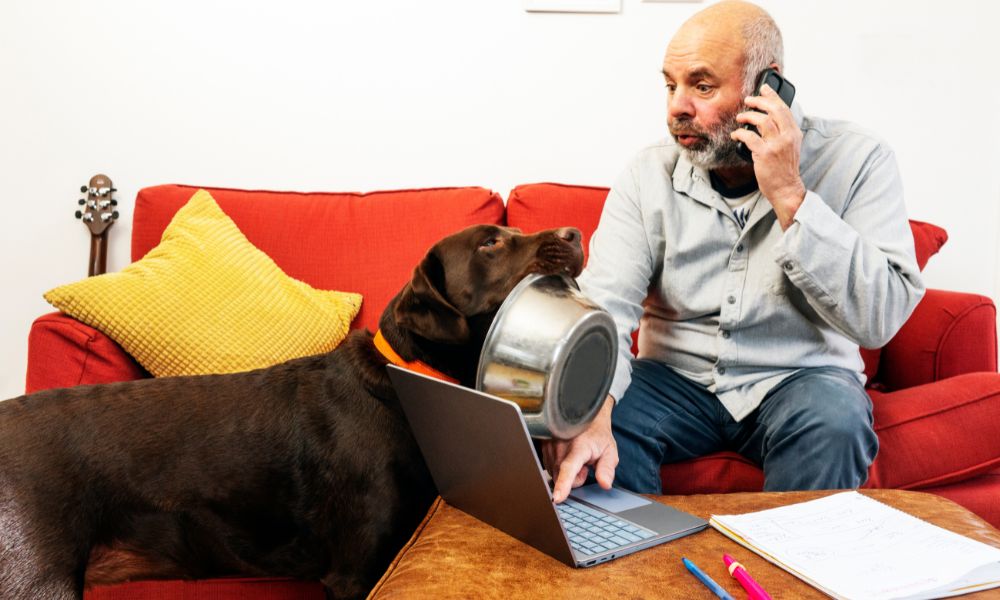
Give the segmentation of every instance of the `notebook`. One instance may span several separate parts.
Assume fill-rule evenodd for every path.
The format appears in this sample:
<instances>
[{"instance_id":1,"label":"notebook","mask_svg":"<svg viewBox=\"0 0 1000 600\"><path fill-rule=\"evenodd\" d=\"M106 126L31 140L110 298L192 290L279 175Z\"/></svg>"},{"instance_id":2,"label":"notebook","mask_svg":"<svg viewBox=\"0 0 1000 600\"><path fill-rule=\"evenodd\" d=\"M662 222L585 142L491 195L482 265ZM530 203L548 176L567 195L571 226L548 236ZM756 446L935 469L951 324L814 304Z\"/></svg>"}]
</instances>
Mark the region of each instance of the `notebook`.
<instances>
[{"instance_id":1,"label":"notebook","mask_svg":"<svg viewBox=\"0 0 1000 600\"><path fill-rule=\"evenodd\" d=\"M510 401L389 365L389 374L414 435L441 496L453 506L572 567L591 566L706 529L707 521L621 489L604 490L595 484L577 488L563 504L554 504L548 481L539 462L519 408Z\"/></svg>"},{"instance_id":2,"label":"notebook","mask_svg":"<svg viewBox=\"0 0 1000 600\"><path fill-rule=\"evenodd\" d=\"M1000 586L1000 549L941 528L856 492L843 492L819 499L741 515L711 516L710 523L715 529L834 598L875 600L937 598L961 595Z\"/></svg>"}]
</instances>

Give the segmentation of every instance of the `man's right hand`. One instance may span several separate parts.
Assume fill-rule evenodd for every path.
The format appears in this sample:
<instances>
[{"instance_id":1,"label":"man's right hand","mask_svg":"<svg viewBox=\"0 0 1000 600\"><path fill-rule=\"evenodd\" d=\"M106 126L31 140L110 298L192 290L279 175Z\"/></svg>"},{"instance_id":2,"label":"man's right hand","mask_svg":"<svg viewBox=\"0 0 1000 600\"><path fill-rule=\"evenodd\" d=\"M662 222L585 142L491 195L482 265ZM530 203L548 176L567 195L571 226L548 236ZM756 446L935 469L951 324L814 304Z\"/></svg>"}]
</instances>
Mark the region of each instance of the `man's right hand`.
<instances>
[{"instance_id":1,"label":"man's right hand","mask_svg":"<svg viewBox=\"0 0 1000 600\"><path fill-rule=\"evenodd\" d=\"M542 443L542 452L545 466L555 480L553 498L556 503L561 503L567 498L572 488L579 487L585 482L589 466L594 466L595 476L600 486L605 489L610 489L614 479L614 475L618 462L617 447L611 431L611 413L615 403L612 397L608 395L604 404L587 429L571 440L547 440Z\"/></svg>"}]
</instances>

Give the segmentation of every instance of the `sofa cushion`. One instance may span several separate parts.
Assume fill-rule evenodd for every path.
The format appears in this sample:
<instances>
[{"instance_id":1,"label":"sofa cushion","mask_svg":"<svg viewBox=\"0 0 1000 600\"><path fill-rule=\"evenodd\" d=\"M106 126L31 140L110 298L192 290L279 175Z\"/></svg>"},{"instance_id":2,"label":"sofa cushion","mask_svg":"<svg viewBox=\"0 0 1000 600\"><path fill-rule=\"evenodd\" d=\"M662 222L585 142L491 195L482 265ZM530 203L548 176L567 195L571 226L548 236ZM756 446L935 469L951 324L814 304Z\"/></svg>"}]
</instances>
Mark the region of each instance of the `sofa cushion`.
<instances>
[{"instance_id":1,"label":"sofa cushion","mask_svg":"<svg viewBox=\"0 0 1000 600\"><path fill-rule=\"evenodd\" d=\"M995 431L994 424L1000 422L1000 390L997 373L964 373L945 380L888 393L870 392L873 401L875 429L880 441L880 450L870 470L870 478L865 487L907 489L941 486L1000 469L1000 438Z\"/></svg>"},{"instance_id":2,"label":"sofa cushion","mask_svg":"<svg viewBox=\"0 0 1000 600\"><path fill-rule=\"evenodd\" d=\"M764 480L763 471L750 460L735 452L725 451L710 454L686 461L661 465L660 473L663 494L672 495L683 495L726 492L758 492L762 490Z\"/></svg>"},{"instance_id":3,"label":"sofa cushion","mask_svg":"<svg viewBox=\"0 0 1000 600\"><path fill-rule=\"evenodd\" d=\"M1000 467L984 474L952 484L922 488L923 491L943 496L970 510L990 523L993 527L1000 528Z\"/></svg>"},{"instance_id":4,"label":"sofa cushion","mask_svg":"<svg viewBox=\"0 0 1000 600\"><path fill-rule=\"evenodd\" d=\"M578 186L550 183L518 185L511 191L507 206L507 225L521 228L526 232L561 226L574 226L582 230L586 257L590 237L599 222L600 216L609 188L586 186ZM944 229L928 223L910 220L910 224L915 244L916 256L919 268L923 269L930 257L937 253L947 240L947 234ZM865 373L870 384L875 382L880 360L880 349L860 349L865 366Z\"/></svg>"},{"instance_id":5,"label":"sofa cushion","mask_svg":"<svg viewBox=\"0 0 1000 600\"><path fill-rule=\"evenodd\" d=\"M326 352L337 346L345 336L362 300L358 294L317 290L284 274L264 253L252 246L206 191L200 190L178 211L163 234L161 243L139 260L119 272L97 276L51 290L44 296L53 306L110 336L154 376L168 376L239 372L268 366L299 357Z\"/></svg>"},{"instance_id":6,"label":"sofa cushion","mask_svg":"<svg viewBox=\"0 0 1000 600\"><path fill-rule=\"evenodd\" d=\"M586 259L589 254L589 240L598 224L609 189L602 187L579 186L550 183L540 183L517 186L511 191L507 204L507 224L529 233L552 228L567 226L577 227L583 234L582 243Z\"/></svg>"},{"instance_id":7,"label":"sofa cushion","mask_svg":"<svg viewBox=\"0 0 1000 600\"><path fill-rule=\"evenodd\" d=\"M442 237L470 225L481 223L502 224L504 212L503 199L488 190L477 187L405 190L363 193L315 193L258 191L218 188L206 188L251 242L274 260L286 274L320 289L348 290L363 295L364 303L353 325L375 330L384 307L409 279L413 270L428 249ZM132 258L137 261L156 244L170 219L198 188L181 185L161 185L140 190L136 199L132 238Z\"/></svg>"}]
</instances>

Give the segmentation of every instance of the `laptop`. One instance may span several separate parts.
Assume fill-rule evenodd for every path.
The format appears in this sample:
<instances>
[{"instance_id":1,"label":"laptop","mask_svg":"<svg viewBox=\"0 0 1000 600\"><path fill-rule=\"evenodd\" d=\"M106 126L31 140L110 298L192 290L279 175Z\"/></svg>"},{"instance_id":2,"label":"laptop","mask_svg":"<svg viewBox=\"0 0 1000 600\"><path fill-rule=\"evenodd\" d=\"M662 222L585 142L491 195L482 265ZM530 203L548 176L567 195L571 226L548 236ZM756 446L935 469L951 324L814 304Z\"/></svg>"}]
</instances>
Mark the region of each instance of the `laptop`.
<instances>
[{"instance_id":1,"label":"laptop","mask_svg":"<svg viewBox=\"0 0 1000 600\"><path fill-rule=\"evenodd\" d=\"M703 530L707 521L616 487L606 491L596 484L576 488L562 505L553 503L549 480L540 463L518 405L503 399L391 365L388 372L417 442L441 496L453 506L572 567L588 567Z\"/></svg>"}]
</instances>

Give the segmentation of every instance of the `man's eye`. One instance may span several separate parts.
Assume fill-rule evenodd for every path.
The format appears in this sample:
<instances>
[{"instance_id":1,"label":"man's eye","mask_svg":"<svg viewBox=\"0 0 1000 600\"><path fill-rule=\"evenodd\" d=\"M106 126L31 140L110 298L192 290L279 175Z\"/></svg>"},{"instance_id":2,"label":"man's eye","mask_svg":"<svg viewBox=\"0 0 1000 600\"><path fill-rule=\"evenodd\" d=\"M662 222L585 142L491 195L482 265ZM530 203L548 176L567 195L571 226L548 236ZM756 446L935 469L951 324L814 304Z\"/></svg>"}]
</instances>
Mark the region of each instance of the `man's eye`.
<instances>
[{"instance_id":1,"label":"man's eye","mask_svg":"<svg viewBox=\"0 0 1000 600\"><path fill-rule=\"evenodd\" d=\"M673 93L677 87L673 84L669 83L665 86L669 93Z\"/></svg>"},{"instance_id":2,"label":"man's eye","mask_svg":"<svg viewBox=\"0 0 1000 600\"><path fill-rule=\"evenodd\" d=\"M708 93L712 88L708 85L702 84L697 86L697 90L702 93Z\"/></svg>"}]
</instances>

